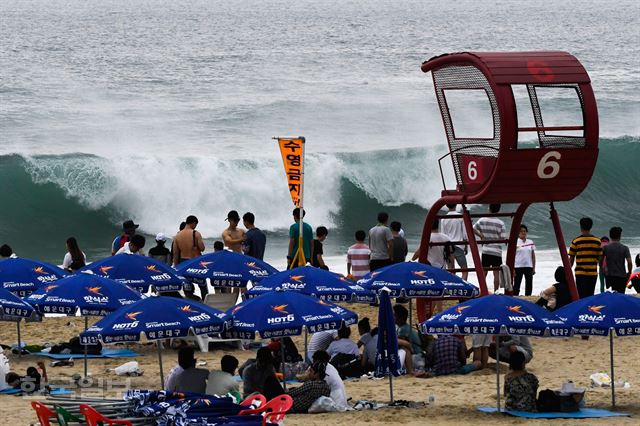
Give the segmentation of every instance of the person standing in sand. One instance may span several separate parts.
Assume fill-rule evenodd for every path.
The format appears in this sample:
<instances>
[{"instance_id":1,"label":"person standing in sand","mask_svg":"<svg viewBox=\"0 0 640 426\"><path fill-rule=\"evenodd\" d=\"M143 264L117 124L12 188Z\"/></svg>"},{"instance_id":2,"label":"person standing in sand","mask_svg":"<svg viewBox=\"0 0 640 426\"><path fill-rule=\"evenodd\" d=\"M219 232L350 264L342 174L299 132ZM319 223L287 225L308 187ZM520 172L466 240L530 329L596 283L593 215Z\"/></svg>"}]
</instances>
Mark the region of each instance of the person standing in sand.
<instances>
[{"instance_id":1,"label":"person standing in sand","mask_svg":"<svg viewBox=\"0 0 640 426\"><path fill-rule=\"evenodd\" d=\"M173 266L176 266L186 260L200 256L205 248L202 236L199 231L195 231L199 221L196 216L191 215L186 218L186 225L184 229L178 232L174 238Z\"/></svg>"},{"instance_id":2,"label":"person standing in sand","mask_svg":"<svg viewBox=\"0 0 640 426\"><path fill-rule=\"evenodd\" d=\"M580 219L580 223L581 235L575 238L572 242L568 254L572 268L575 262L575 280L577 289L580 299L594 295L596 283L598 278L598 264L602 256L601 240L590 233L593 223L591 218L585 217Z\"/></svg>"},{"instance_id":3,"label":"person standing in sand","mask_svg":"<svg viewBox=\"0 0 640 426\"><path fill-rule=\"evenodd\" d=\"M245 235L245 231L237 227L241 218L236 210L229 211L226 219L229 223L229 226L224 230L222 234L222 238L226 247L230 250L237 253L242 253L242 243L244 239Z\"/></svg>"},{"instance_id":4,"label":"person standing in sand","mask_svg":"<svg viewBox=\"0 0 640 426\"><path fill-rule=\"evenodd\" d=\"M263 260L266 244L266 234L254 225L255 219L254 213L248 212L243 215L243 224L247 230L242 245L243 252L247 255L258 259Z\"/></svg>"},{"instance_id":5,"label":"person standing in sand","mask_svg":"<svg viewBox=\"0 0 640 426\"><path fill-rule=\"evenodd\" d=\"M482 240L500 240L505 238L506 234L506 229L503 221L496 217L483 217L479 219L473 227L474 233L479 236ZM502 264L502 243L493 243L491 244L483 244L481 261L483 268L499 268ZM494 215L500 212L501 204L489 204L489 212ZM493 270L494 284L494 293L499 287L499 270ZM485 278L489 272L485 270Z\"/></svg>"},{"instance_id":6,"label":"person standing in sand","mask_svg":"<svg viewBox=\"0 0 640 426\"><path fill-rule=\"evenodd\" d=\"M369 247L371 251L370 260L370 269L372 272L380 268L390 265L392 261L393 253L393 236L391 231L387 224L389 216L386 212L380 212L377 217L378 221L377 225L370 229L369 234Z\"/></svg>"},{"instance_id":7,"label":"person standing in sand","mask_svg":"<svg viewBox=\"0 0 640 426\"><path fill-rule=\"evenodd\" d=\"M123 224L123 233L119 236L114 239L112 243L112 255L115 255L127 242L131 240L132 236L136 234L136 229L140 226L132 221L134 220L126 220Z\"/></svg>"},{"instance_id":8,"label":"person standing in sand","mask_svg":"<svg viewBox=\"0 0 640 426\"><path fill-rule=\"evenodd\" d=\"M622 228L616 226L610 229L609 234L611 242L603 248L603 260L607 261L606 280L606 285L614 291L625 294L627 281L633 269L633 264L629 248L620 242L622 233Z\"/></svg>"}]
</instances>

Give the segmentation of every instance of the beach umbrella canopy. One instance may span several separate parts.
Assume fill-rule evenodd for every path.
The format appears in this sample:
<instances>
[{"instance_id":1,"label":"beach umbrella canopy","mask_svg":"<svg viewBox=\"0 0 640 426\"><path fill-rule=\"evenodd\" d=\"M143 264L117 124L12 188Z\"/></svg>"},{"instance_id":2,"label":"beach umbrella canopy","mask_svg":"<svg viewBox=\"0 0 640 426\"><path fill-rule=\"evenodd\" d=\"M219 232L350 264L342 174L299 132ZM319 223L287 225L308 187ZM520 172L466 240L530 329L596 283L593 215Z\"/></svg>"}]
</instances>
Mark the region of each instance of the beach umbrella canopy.
<instances>
[{"instance_id":1,"label":"beach umbrella canopy","mask_svg":"<svg viewBox=\"0 0 640 426\"><path fill-rule=\"evenodd\" d=\"M207 278L211 280L211 285L215 287L246 287L248 281L257 282L279 271L265 262L255 258L226 250L216 252L210 253L183 262L178 265L177 272L191 282L198 284L204 284Z\"/></svg>"},{"instance_id":2,"label":"beach umbrella canopy","mask_svg":"<svg viewBox=\"0 0 640 426\"><path fill-rule=\"evenodd\" d=\"M571 328L573 333L579 335L593 335L608 336L611 329L619 336L640 335L640 298L616 292L604 292L596 295L581 299L573 302L556 311L556 315L565 321L566 325Z\"/></svg>"},{"instance_id":3,"label":"beach umbrella canopy","mask_svg":"<svg viewBox=\"0 0 640 426\"><path fill-rule=\"evenodd\" d=\"M26 297L34 291L42 286L49 284L67 275L65 271L51 264L29 259L16 257L6 259L0 261L0 286L21 297Z\"/></svg>"},{"instance_id":4,"label":"beach umbrella canopy","mask_svg":"<svg viewBox=\"0 0 640 426\"><path fill-rule=\"evenodd\" d=\"M574 334L581 335L609 336L610 348L610 359L612 404L615 408L615 381L613 341L613 330L617 336L640 336L640 298L616 292L604 292L596 295L575 301L556 311L556 315L566 322Z\"/></svg>"},{"instance_id":5,"label":"beach umbrella canopy","mask_svg":"<svg viewBox=\"0 0 640 426\"><path fill-rule=\"evenodd\" d=\"M78 310L82 316L104 316L124 306L139 301L143 297L135 290L119 282L98 275L86 273L79 273L61 279L51 284L42 287L25 299L42 314L51 313L75 315Z\"/></svg>"},{"instance_id":6,"label":"beach umbrella canopy","mask_svg":"<svg viewBox=\"0 0 640 426\"><path fill-rule=\"evenodd\" d=\"M357 315L352 312L332 303L300 293L291 291L274 291L245 301L230 309L227 313L228 317L232 322L232 326L228 332L229 336L245 339L254 339L257 333L263 338L275 338L298 335L305 329L312 333L319 331L339 329L343 324L350 325L357 323Z\"/></svg>"},{"instance_id":7,"label":"beach umbrella canopy","mask_svg":"<svg viewBox=\"0 0 640 426\"><path fill-rule=\"evenodd\" d=\"M416 297L437 298L470 298L479 296L479 289L448 271L417 262L401 262L373 271L357 282L365 288L378 292L384 288L389 289L391 297L403 297L412 298Z\"/></svg>"},{"instance_id":8,"label":"beach umbrella canopy","mask_svg":"<svg viewBox=\"0 0 640 426\"><path fill-rule=\"evenodd\" d=\"M12 320L31 317L35 311L32 306L11 292L3 288L0 288L0 319L5 320Z\"/></svg>"},{"instance_id":9,"label":"beach umbrella canopy","mask_svg":"<svg viewBox=\"0 0 640 426\"><path fill-rule=\"evenodd\" d=\"M362 287L354 282L339 274L310 266L304 266L280 272L263 279L246 293L249 298L280 289L294 291L313 296L323 300L327 300L335 302L358 302L369 303L377 301L373 292Z\"/></svg>"},{"instance_id":10,"label":"beach umbrella canopy","mask_svg":"<svg viewBox=\"0 0 640 426\"><path fill-rule=\"evenodd\" d=\"M162 365L162 351L161 340L175 338L185 337L191 332L196 335L216 333L223 331L225 324L225 314L209 306L193 301L165 296L148 297L122 307L107 316L80 334L81 344L87 345L96 344L99 340L106 344L121 342L138 342L143 333L147 340L156 340L160 367L160 389L164 384L164 377Z\"/></svg>"},{"instance_id":11,"label":"beach umbrella canopy","mask_svg":"<svg viewBox=\"0 0 640 426\"><path fill-rule=\"evenodd\" d=\"M425 321L421 325L422 331L427 334L481 334L496 335L503 334L533 336L542 336L548 333L553 336L568 336L570 331L563 321L554 314L531 302L510 296L504 295L491 295L469 300L447 309Z\"/></svg>"},{"instance_id":12,"label":"beach umbrella canopy","mask_svg":"<svg viewBox=\"0 0 640 426\"><path fill-rule=\"evenodd\" d=\"M112 279L133 288L142 293L147 292L151 284L159 291L177 291L181 289L183 285L184 279L176 274L175 270L164 263L149 257L133 254L122 253L118 255L111 256L85 266L81 271L90 271L97 275Z\"/></svg>"},{"instance_id":13,"label":"beach umbrella canopy","mask_svg":"<svg viewBox=\"0 0 640 426\"><path fill-rule=\"evenodd\" d=\"M394 316L389 295L389 291L384 290L380 292L380 301L378 317L377 352L374 373L375 377L383 377L388 376L390 381L390 397L392 403L393 401L393 387L392 376L398 376L404 373L400 361L398 354L398 343Z\"/></svg>"}]
</instances>

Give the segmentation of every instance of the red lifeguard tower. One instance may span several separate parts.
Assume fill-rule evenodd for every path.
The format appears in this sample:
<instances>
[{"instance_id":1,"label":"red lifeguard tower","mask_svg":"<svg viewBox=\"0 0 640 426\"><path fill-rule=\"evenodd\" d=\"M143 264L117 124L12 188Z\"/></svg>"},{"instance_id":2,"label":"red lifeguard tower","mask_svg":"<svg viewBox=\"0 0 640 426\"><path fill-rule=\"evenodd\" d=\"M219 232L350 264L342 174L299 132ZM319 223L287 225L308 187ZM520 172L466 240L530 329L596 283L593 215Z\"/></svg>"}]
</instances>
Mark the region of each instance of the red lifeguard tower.
<instances>
[{"instance_id":1,"label":"red lifeguard tower","mask_svg":"<svg viewBox=\"0 0 640 426\"><path fill-rule=\"evenodd\" d=\"M474 266L467 271L476 271L482 295L489 294L477 245L489 243L507 243L506 263L513 271L519 227L524 214L531 203L550 203L550 217L573 299L578 297L557 212L553 202L571 200L583 191L592 176L597 161L599 130L597 108L589 77L581 63L567 52L468 52L448 54L432 58L422 64L422 72L432 72L435 91L450 151L439 160L444 189L439 200L434 203L425 220L420 248L420 261L425 262L430 241L432 223L437 219L463 218ZM486 104L488 126L482 135L474 135L472 131L458 131L462 122L472 119L452 110L452 103L466 93ZM513 217L508 240L476 241L472 228L472 217L495 216ZM517 204L515 212L470 214L467 204ZM442 168L442 159L451 156L456 185L455 189L447 189ZM462 214L444 216L438 211L447 204L461 204ZM547 103L556 103L552 114L547 107ZM527 141L526 135L537 134Z\"/></svg>"}]
</instances>

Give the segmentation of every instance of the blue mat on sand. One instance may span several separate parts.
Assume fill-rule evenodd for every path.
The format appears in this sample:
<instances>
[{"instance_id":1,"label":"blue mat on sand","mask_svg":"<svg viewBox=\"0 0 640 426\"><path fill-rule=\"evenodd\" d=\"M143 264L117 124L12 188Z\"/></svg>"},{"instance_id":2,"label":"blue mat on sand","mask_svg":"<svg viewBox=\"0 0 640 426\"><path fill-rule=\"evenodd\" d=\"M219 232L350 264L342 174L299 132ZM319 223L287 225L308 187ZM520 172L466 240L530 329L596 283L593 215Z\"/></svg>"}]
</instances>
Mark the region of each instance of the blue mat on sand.
<instances>
[{"instance_id":1,"label":"blue mat on sand","mask_svg":"<svg viewBox=\"0 0 640 426\"><path fill-rule=\"evenodd\" d=\"M631 416L628 413L614 412L604 409L588 408L582 408L576 412L528 412L502 409L501 412L507 414L518 417L529 418L540 418L544 419L563 418L599 418L610 417ZM489 413L493 413L497 412L497 407L477 407L478 411Z\"/></svg>"},{"instance_id":2,"label":"blue mat on sand","mask_svg":"<svg viewBox=\"0 0 640 426\"><path fill-rule=\"evenodd\" d=\"M129 357L142 356L134 351L126 349L103 349L100 355L87 355L87 358L112 358ZM84 354L51 354L47 352L35 352L30 354L31 355L43 356L54 359L61 360L76 359L80 359L84 358Z\"/></svg>"},{"instance_id":3,"label":"blue mat on sand","mask_svg":"<svg viewBox=\"0 0 640 426\"><path fill-rule=\"evenodd\" d=\"M69 389L63 388L55 388L51 390L50 395L66 395L71 394L74 392ZM17 389L11 388L7 389L5 389L1 391L0 390L0 394L7 395L17 395L22 393L22 390L18 388Z\"/></svg>"}]
</instances>

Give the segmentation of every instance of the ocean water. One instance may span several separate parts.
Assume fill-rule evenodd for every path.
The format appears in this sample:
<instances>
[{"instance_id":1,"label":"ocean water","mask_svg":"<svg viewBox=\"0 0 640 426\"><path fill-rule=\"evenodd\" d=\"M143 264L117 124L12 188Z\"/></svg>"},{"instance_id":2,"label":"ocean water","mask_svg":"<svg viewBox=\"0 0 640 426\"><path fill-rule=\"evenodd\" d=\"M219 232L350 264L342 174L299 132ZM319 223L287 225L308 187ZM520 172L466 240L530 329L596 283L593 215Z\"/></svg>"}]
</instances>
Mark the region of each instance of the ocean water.
<instances>
[{"instance_id":1,"label":"ocean water","mask_svg":"<svg viewBox=\"0 0 640 426\"><path fill-rule=\"evenodd\" d=\"M274 136L304 135L307 139L306 204L308 222L330 228L324 251L340 266L355 230L373 226L377 212L384 209L403 224L412 250L416 248L426 211L442 190L437 159L448 151L430 77L420 72L420 63L437 54L469 50L566 50L579 57L591 76L600 114L600 159L589 187L574 201L557 204L567 240L578 233L577 219L586 214L595 218L594 234L605 235L610 226L620 225L634 253L640 250L640 72L639 5L634 1L464 1L450 2L420 1L189 1L4 0L0 6L0 242L7 242L21 255L60 263L67 236L75 235L91 260L105 256L122 220L133 218L145 234L174 233L187 214L197 214L209 248L224 228L227 210L254 211L257 226L268 232L267 258L277 264L286 256L286 230L291 221L291 205ZM548 250L550 270L556 261L546 205L535 205L524 218L540 250Z\"/></svg>"}]
</instances>

